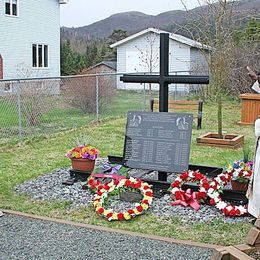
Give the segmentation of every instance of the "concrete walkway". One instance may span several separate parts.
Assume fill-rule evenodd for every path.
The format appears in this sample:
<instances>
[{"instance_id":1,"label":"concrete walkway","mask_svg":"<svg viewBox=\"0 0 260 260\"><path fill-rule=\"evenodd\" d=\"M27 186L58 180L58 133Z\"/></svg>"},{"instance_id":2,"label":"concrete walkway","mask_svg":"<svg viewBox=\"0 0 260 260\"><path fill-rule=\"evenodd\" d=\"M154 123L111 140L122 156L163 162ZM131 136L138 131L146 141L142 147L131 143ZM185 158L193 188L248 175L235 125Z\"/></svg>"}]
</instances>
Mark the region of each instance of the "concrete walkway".
<instances>
[{"instance_id":1,"label":"concrete walkway","mask_svg":"<svg viewBox=\"0 0 260 260\"><path fill-rule=\"evenodd\" d=\"M58 223L5 213L0 219L0 260L26 259L30 260L35 259L71 259L110 259L108 260L131 259L174 259L178 260L187 259L209 259L212 254L212 249L166 242L156 240L143 237L98 230L66 224Z\"/></svg>"}]
</instances>

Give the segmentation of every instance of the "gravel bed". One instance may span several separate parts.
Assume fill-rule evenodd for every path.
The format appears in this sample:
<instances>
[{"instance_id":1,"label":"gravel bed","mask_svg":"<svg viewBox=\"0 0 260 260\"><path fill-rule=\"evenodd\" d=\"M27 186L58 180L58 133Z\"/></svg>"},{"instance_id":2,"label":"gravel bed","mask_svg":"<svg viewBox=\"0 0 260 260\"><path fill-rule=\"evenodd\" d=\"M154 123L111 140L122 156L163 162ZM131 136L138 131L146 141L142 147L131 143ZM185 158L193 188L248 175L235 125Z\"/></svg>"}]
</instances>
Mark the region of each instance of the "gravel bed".
<instances>
[{"instance_id":1,"label":"gravel bed","mask_svg":"<svg viewBox=\"0 0 260 260\"><path fill-rule=\"evenodd\" d=\"M145 238L137 237L109 232L100 231L63 224L54 223L45 221L31 219L23 217L6 214L0 220L0 260L10 259L15 260L31 259L29 260L39 259L43 260L56 259L70 260L75 259L107 259L111 260L126 259L174 259L178 260L191 259L210 259L213 250L197 247L170 243L153 240Z\"/></svg>"},{"instance_id":2,"label":"gravel bed","mask_svg":"<svg viewBox=\"0 0 260 260\"><path fill-rule=\"evenodd\" d=\"M249 254L249 256L250 256L256 260L260 260L260 251L256 251Z\"/></svg>"},{"instance_id":3,"label":"gravel bed","mask_svg":"<svg viewBox=\"0 0 260 260\"><path fill-rule=\"evenodd\" d=\"M88 190L82 190L82 182L77 182L70 186L62 185L62 182L66 180L70 177L69 169L61 169L52 173L43 175L19 185L14 190L19 193L29 195L32 199L37 200L51 200L66 201L71 202L71 207L76 208L84 206L89 205L93 198L93 194Z\"/></svg>"},{"instance_id":4,"label":"gravel bed","mask_svg":"<svg viewBox=\"0 0 260 260\"><path fill-rule=\"evenodd\" d=\"M62 185L62 181L63 181L69 178L69 169L61 169L52 173L44 175L32 180L26 182L16 187L15 190L17 193L29 195L33 200L44 200L67 201L71 203L70 208L73 209L77 209L83 206L91 206L93 195L89 190L82 190L82 182L77 182L71 186ZM153 214L159 217L180 217L182 222L207 222L218 219L228 223L241 222L248 222L253 219L250 217L226 217L221 214L217 208L207 205L201 205L201 210L196 211L189 207L175 206L171 206L172 201L168 194L159 199L155 197L148 211ZM120 211L132 208L134 204L125 202L123 203L119 200L115 198L112 202L112 208L116 211ZM155 172L144 177L148 178L155 178L157 174ZM137 171L131 170L130 175L134 174ZM143 173L140 170L136 173ZM99 163L104 162L99 159ZM171 177L173 180L174 176Z\"/></svg>"}]
</instances>

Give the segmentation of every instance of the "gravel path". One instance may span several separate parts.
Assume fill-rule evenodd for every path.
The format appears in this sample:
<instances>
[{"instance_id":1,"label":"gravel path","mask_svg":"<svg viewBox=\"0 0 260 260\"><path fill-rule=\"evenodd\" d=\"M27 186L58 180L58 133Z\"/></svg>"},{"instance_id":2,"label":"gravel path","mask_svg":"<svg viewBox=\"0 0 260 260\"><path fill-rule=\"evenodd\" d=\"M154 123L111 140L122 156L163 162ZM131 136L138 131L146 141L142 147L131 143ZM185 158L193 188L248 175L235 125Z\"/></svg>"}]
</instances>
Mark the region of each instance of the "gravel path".
<instances>
[{"instance_id":1,"label":"gravel path","mask_svg":"<svg viewBox=\"0 0 260 260\"><path fill-rule=\"evenodd\" d=\"M52 173L44 175L32 180L26 182L16 187L16 192L29 195L33 200L43 200L68 201L71 203L70 207L72 210L92 205L93 194L88 190L82 190L82 183L78 182L71 186L62 185L62 181L63 181L69 178L69 169L61 169ZM169 195L167 194L159 199L155 197L148 212L160 217L180 217L182 222L207 222L218 219L228 223L241 222L248 222L253 218L247 217L224 217L217 208L209 205L201 205L201 209L197 212L190 207L174 206L169 205L172 201ZM118 200L114 200L112 207L115 211L132 208L131 204L124 202L123 204ZM153 173L149 175L152 177Z\"/></svg>"},{"instance_id":2,"label":"gravel path","mask_svg":"<svg viewBox=\"0 0 260 260\"><path fill-rule=\"evenodd\" d=\"M94 230L85 228L81 228L69 225L31 219L13 215L5 214L0 219L0 259L3 260L15 259L19 260L28 259L33 260L35 259L40 260L44 259L49 260L61 259L65 260L80 259L107 259L111 260L128 259L128 260L135 259L176 259L180 260L185 259L201 259L205 260L211 258L212 250L198 247L175 244L153 240L145 238L136 237L114 233Z\"/></svg>"}]
</instances>

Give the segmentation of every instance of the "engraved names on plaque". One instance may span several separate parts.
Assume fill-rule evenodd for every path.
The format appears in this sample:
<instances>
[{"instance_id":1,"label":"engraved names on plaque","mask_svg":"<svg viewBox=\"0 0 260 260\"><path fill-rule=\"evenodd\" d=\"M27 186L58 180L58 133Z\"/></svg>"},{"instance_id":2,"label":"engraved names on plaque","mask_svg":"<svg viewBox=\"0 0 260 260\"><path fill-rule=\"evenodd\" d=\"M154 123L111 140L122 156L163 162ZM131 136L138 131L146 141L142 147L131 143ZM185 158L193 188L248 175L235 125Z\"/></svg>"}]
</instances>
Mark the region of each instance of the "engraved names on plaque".
<instances>
[{"instance_id":1,"label":"engraved names on plaque","mask_svg":"<svg viewBox=\"0 0 260 260\"><path fill-rule=\"evenodd\" d=\"M191 137L193 116L194 115L185 113L146 112L130 111L128 114L126 130L124 153L124 159L125 165L131 168L137 168L167 172L181 172L188 169Z\"/></svg>"}]
</instances>

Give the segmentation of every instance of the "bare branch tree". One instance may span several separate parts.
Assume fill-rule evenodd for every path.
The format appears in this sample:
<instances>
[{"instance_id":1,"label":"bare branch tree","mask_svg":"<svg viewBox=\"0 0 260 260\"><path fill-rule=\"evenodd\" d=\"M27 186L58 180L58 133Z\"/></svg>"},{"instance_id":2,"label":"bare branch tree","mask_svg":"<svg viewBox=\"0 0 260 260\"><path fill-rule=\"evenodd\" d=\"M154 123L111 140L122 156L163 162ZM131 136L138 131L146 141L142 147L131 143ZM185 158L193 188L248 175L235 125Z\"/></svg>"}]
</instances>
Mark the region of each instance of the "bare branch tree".
<instances>
[{"instance_id":1,"label":"bare branch tree","mask_svg":"<svg viewBox=\"0 0 260 260\"><path fill-rule=\"evenodd\" d=\"M159 60L159 55L158 38L157 34L150 32L145 36L145 43L146 43L144 48L141 48L136 45L135 44L135 48L140 52L139 58L139 62L140 60L139 66L143 68L145 70L141 72L147 72L151 74L157 70L158 70ZM151 90L152 86L150 82L149 85L149 94L151 98Z\"/></svg>"}]
</instances>

